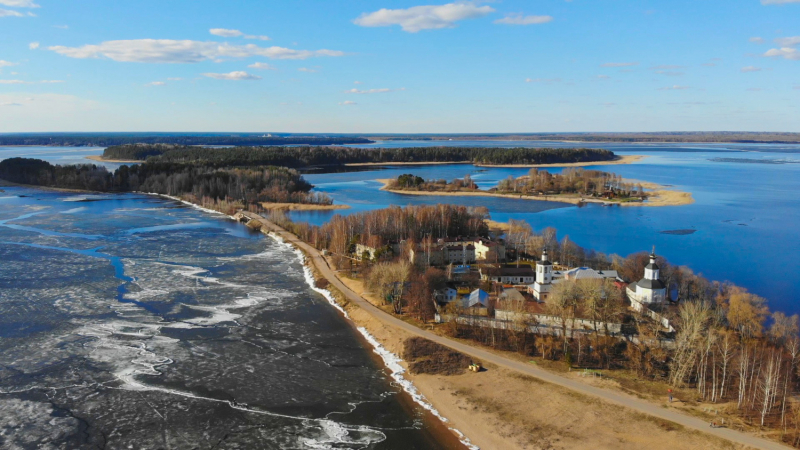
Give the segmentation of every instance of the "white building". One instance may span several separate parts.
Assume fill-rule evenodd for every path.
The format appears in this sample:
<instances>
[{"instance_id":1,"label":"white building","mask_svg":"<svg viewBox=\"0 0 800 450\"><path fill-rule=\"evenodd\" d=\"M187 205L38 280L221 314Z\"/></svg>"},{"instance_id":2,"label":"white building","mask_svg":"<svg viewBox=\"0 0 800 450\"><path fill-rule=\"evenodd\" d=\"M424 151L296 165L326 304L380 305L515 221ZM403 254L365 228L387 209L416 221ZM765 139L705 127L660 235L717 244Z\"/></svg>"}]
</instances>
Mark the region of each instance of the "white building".
<instances>
[{"instance_id":1,"label":"white building","mask_svg":"<svg viewBox=\"0 0 800 450\"><path fill-rule=\"evenodd\" d=\"M538 302L544 302L552 288L553 276L553 265L548 259L548 254L546 248L542 253L541 260L536 263L536 280L531 286L530 292Z\"/></svg>"},{"instance_id":2,"label":"white building","mask_svg":"<svg viewBox=\"0 0 800 450\"><path fill-rule=\"evenodd\" d=\"M645 268L644 273L644 277L638 282L627 287L627 293L628 297L631 301L632 307L637 311L642 311L643 307L649 307L655 304L663 304L666 300L666 287L663 282L659 279L660 273L660 269L656 262L656 256L653 250L650 256L650 262Z\"/></svg>"},{"instance_id":3,"label":"white building","mask_svg":"<svg viewBox=\"0 0 800 450\"><path fill-rule=\"evenodd\" d=\"M482 280L505 284L516 285L526 285L533 282L535 280L535 276L534 272L530 266L512 267L511 265L498 268L494 267L481 267L480 270Z\"/></svg>"},{"instance_id":4,"label":"white building","mask_svg":"<svg viewBox=\"0 0 800 450\"><path fill-rule=\"evenodd\" d=\"M569 281L588 280L593 279L602 280L606 279L617 280L618 276L617 272L612 270L596 270L586 267L580 267L564 271L554 271L552 263L548 259L547 251L545 249L542 254L541 260L537 262L536 269L536 281L532 284L528 286L528 292L532 294L537 301L542 302L546 300L554 285L564 281Z\"/></svg>"}]
</instances>

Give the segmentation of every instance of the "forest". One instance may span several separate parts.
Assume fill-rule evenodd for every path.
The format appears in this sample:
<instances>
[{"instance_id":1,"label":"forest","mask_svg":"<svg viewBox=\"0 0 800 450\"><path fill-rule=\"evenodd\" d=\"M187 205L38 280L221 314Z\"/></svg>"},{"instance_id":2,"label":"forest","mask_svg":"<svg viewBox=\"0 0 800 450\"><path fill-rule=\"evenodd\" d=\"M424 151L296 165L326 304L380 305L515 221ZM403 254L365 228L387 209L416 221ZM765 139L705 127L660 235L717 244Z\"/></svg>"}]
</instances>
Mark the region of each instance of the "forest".
<instances>
[{"instance_id":1,"label":"forest","mask_svg":"<svg viewBox=\"0 0 800 450\"><path fill-rule=\"evenodd\" d=\"M299 136L278 137L258 135L182 134L114 133L23 133L19 134L0 134L0 145L62 146L89 146L102 147L141 143L146 144L174 144L187 146L194 145L329 145L362 144L371 143L371 140L357 137Z\"/></svg>"},{"instance_id":2,"label":"forest","mask_svg":"<svg viewBox=\"0 0 800 450\"><path fill-rule=\"evenodd\" d=\"M612 151L596 149L509 148L437 147L425 147L386 149L375 149L336 147L277 147L261 147L209 148L199 147L175 147L163 145L152 145L134 144L108 147L102 157L113 160L141 160L152 158L164 163L201 163L208 166L223 167L263 165L272 165L296 168L305 168L313 166L332 166L363 163L438 162L468 162L491 165L514 164L546 164L603 161L613 160L617 157Z\"/></svg>"},{"instance_id":3,"label":"forest","mask_svg":"<svg viewBox=\"0 0 800 450\"><path fill-rule=\"evenodd\" d=\"M235 203L242 207L264 202L331 204L332 200L323 194L309 192L312 187L296 170L280 167L266 166L243 169L233 168L222 169L200 165L153 163L148 162L132 166L122 166L114 172L109 172L105 167L88 164L82 165L53 165L45 161L26 158L12 158L0 161L0 178L15 183L47 187L105 192L121 192L138 191L177 196L188 196L193 199L223 203L227 205Z\"/></svg>"}]
</instances>

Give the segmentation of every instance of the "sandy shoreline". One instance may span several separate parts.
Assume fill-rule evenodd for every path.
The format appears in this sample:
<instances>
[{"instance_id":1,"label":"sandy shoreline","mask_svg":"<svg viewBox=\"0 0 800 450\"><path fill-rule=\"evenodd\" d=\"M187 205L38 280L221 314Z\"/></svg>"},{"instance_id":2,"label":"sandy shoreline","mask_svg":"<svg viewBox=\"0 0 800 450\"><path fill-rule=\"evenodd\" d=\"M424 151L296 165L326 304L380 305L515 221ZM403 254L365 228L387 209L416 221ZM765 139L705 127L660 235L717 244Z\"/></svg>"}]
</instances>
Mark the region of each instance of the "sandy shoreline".
<instances>
[{"instance_id":1,"label":"sandy shoreline","mask_svg":"<svg viewBox=\"0 0 800 450\"><path fill-rule=\"evenodd\" d=\"M374 179L384 185L380 190L402 195L440 196L445 197L451 196L492 197L526 200L558 202L576 205L584 203L597 203L604 204L609 203L613 205L651 207L688 205L694 203L691 193L674 190L654 183L631 180L624 181L638 183L647 189L651 189L650 196L646 202L616 202L593 198L583 198L579 196L526 196L515 194L505 194L482 191L458 191L454 192L432 191L417 191L386 189L391 179Z\"/></svg>"},{"instance_id":2,"label":"sandy shoreline","mask_svg":"<svg viewBox=\"0 0 800 450\"><path fill-rule=\"evenodd\" d=\"M471 444L484 449L520 449L540 448L581 449L585 448L633 450L643 448L666 449L742 449L746 447L707 434L706 429L693 429L609 403L602 399L593 397L483 361L488 370L477 374L468 372L456 376L402 374L422 396L421 400L428 403L445 418L445 424L458 438L458 430L465 433ZM405 339L423 334L422 330L411 332L394 324L380 312L376 312L377 301L364 291L361 282L332 274L330 261L322 257L319 252L271 222L264 220L266 227L261 231L274 234L306 255L305 263L312 268L315 279L325 278L332 284L325 289L331 292L337 307L361 330L365 330L386 350L396 355L402 354ZM561 375L589 385L615 390L614 381L605 383L581 378L579 372ZM492 352L525 362L529 359L512 353ZM658 409L667 407L663 398L652 403ZM357 304L351 298L354 292L362 300ZM402 367L408 369L405 361L394 361ZM330 275L323 275L320 269L326 269ZM345 295L339 287L352 293ZM466 343L471 347L481 347L473 343Z\"/></svg>"},{"instance_id":3,"label":"sandy shoreline","mask_svg":"<svg viewBox=\"0 0 800 450\"><path fill-rule=\"evenodd\" d=\"M355 163L345 164L345 166L359 167L360 166L400 166L439 165L458 164L464 164L473 165L477 167L526 168L561 167L580 167L602 165L609 165L630 164L641 160L647 157L646 155L624 155L618 156L613 160L605 161L566 163L544 164L511 164L501 165L481 164L473 163L469 161L447 162L385 162L363 163Z\"/></svg>"},{"instance_id":4,"label":"sandy shoreline","mask_svg":"<svg viewBox=\"0 0 800 450\"><path fill-rule=\"evenodd\" d=\"M103 155L91 155L86 157L86 159L101 162L115 163L138 164L142 163L145 161L135 160L120 160L106 159L101 156Z\"/></svg>"},{"instance_id":5,"label":"sandy shoreline","mask_svg":"<svg viewBox=\"0 0 800 450\"><path fill-rule=\"evenodd\" d=\"M507 164L501 165L479 164L474 165L478 167L482 167L521 168L542 168L551 167L555 168L560 167L578 167L595 166L612 165L631 164L648 157L647 155L618 155L615 159L606 161L586 162L565 163L545 164Z\"/></svg>"},{"instance_id":6,"label":"sandy shoreline","mask_svg":"<svg viewBox=\"0 0 800 450\"><path fill-rule=\"evenodd\" d=\"M319 204L309 204L287 203L272 203L264 202L260 205L267 210L298 211L325 210L336 210L351 209L350 205L342 204L323 205Z\"/></svg>"}]
</instances>

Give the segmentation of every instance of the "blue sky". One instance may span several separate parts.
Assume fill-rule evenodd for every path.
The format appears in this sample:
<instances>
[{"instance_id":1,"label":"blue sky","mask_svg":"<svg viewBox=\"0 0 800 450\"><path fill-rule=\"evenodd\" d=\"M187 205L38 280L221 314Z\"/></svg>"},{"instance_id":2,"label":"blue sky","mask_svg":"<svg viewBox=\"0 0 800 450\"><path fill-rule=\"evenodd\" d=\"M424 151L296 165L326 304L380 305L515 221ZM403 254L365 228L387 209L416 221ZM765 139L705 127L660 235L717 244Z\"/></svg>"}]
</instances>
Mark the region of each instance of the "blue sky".
<instances>
[{"instance_id":1,"label":"blue sky","mask_svg":"<svg viewBox=\"0 0 800 450\"><path fill-rule=\"evenodd\" d=\"M53 131L240 131L389 133L615 131L701 131L705 130L800 131L800 0L606 0L510 0L486 2L376 1L193 1L0 0L0 132Z\"/></svg>"}]
</instances>

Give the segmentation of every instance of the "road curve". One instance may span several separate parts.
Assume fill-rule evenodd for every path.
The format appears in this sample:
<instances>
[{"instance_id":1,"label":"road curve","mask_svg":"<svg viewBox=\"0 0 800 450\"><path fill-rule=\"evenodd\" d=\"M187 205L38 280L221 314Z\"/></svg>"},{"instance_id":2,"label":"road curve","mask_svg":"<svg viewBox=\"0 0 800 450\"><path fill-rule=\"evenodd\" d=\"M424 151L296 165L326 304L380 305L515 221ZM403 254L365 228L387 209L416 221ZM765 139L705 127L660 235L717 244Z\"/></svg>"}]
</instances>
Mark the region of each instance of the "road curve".
<instances>
[{"instance_id":1,"label":"road curve","mask_svg":"<svg viewBox=\"0 0 800 450\"><path fill-rule=\"evenodd\" d=\"M371 315L385 324L402 329L410 333L430 340L483 361L487 362L587 395L652 416L673 422L689 428L739 444L761 449L779 449L783 450L792 448L782 444L728 428L711 428L708 422L625 394L600 388L582 383L525 363L513 360L479 348L464 344L448 338L424 330L403 321L379 309L346 286L333 271L317 249L302 241L294 235L263 218L252 213L245 213L262 222L270 231L279 236L285 241L303 250L323 277L343 293L350 302L354 303Z\"/></svg>"}]
</instances>

